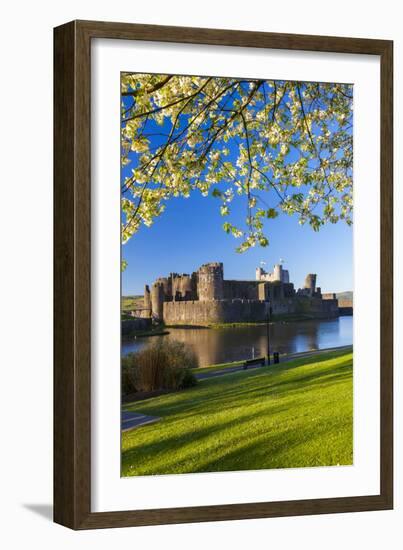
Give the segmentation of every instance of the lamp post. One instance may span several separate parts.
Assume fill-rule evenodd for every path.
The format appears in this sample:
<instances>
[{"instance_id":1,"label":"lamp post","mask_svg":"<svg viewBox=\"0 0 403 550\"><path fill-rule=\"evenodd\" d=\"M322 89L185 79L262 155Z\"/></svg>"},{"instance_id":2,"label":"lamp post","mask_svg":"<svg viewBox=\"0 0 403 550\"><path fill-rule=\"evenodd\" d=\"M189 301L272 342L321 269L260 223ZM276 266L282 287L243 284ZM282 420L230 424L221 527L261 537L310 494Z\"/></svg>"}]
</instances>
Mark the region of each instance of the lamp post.
<instances>
[{"instance_id":1,"label":"lamp post","mask_svg":"<svg viewBox=\"0 0 403 550\"><path fill-rule=\"evenodd\" d=\"M266 324L267 328L267 365L270 365L270 320L272 313L272 308L270 304L268 311Z\"/></svg>"}]
</instances>

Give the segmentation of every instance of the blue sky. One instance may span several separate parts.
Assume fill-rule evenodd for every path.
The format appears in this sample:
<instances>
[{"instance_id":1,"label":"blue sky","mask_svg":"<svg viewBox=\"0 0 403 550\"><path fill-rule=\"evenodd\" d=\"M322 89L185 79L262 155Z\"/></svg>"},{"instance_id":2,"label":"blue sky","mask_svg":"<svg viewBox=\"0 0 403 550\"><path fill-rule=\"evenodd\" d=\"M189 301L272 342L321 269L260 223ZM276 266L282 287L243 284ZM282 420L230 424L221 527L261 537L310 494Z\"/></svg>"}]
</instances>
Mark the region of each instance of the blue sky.
<instances>
[{"instance_id":1,"label":"blue sky","mask_svg":"<svg viewBox=\"0 0 403 550\"><path fill-rule=\"evenodd\" d=\"M122 275L122 295L143 294L144 284L151 284L157 277L167 275L171 272L190 273L204 263L218 261L224 263L224 277L228 279L255 279L255 267L265 262L264 268L271 271L274 265L282 258L296 288L302 287L306 273L318 273L317 284L325 292L339 292L353 289L353 266L352 262L353 228L342 222L324 225L319 232L314 232L309 225L299 226L297 215L289 216L282 212L277 219L266 219L265 234L269 239L269 246L265 248L257 246L241 254L235 250L241 241L224 232L222 225L225 220L239 227L243 227L246 216L246 197L238 197L231 203L231 216L223 218L219 211L221 200L212 196L204 197L196 189L189 198L170 198L162 215L156 219L151 227L141 226L139 231L123 247L122 256L129 263ZM131 170L137 161L137 155L133 154L133 163L122 170L122 180L131 174ZM161 146L162 138L155 137L150 141L154 147ZM274 199L262 192L260 196L271 204ZM169 126L165 123L159 131L169 131ZM229 158L235 160L235 153L231 151ZM153 128L155 123L149 122L147 127Z\"/></svg>"},{"instance_id":2,"label":"blue sky","mask_svg":"<svg viewBox=\"0 0 403 550\"><path fill-rule=\"evenodd\" d=\"M262 260L266 262L266 269L270 268L282 258L285 262L284 267L290 270L290 279L297 288L301 287L306 274L311 271L318 274L317 284L324 291L344 291L353 289L352 241L353 229L343 222L333 225L325 225L319 232L315 232L308 226L299 226L297 217L281 214L277 219L267 221L266 230L270 243L266 248L256 247L241 254L234 251L239 241L222 230L223 219L219 212L220 201L212 197L203 197L198 191L188 198L172 198L167 204L165 212L149 227L142 226L139 231L123 246L122 255L128 262L128 266L122 276L122 295L143 294L144 284L151 284L156 278L173 272L190 273L206 262L219 261L224 262L224 276L228 279L255 279L255 270Z\"/></svg>"}]
</instances>

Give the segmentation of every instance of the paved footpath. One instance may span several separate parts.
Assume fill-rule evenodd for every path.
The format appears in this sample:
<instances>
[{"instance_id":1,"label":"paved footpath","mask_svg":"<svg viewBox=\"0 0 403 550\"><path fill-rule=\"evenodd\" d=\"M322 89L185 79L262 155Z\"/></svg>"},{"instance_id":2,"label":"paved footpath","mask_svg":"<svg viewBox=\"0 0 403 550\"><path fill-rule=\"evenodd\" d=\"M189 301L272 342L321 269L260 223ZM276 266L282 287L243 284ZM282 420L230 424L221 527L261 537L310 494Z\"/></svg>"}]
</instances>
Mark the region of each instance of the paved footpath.
<instances>
[{"instance_id":1,"label":"paved footpath","mask_svg":"<svg viewBox=\"0 0 403 550\"><path fill-rule=\"evenodd\" d=\"M121 428L122 432L144 425L156 422L160 420L160 417L151 416L138 413L130 411L122 411L121 416Z\"/></svg>"},{"instance_id":2,"label":"paved footpath","mask_svg":"<svg viewBox=\"0 0 403 550\"><path fill-rule=\"evenodd\" d=\"M286 355L280 356L280 364L286 363L293 360L302 358L307 357L314 357L322 354L331 352L336 351L347 351L353 346L340 346L342 347L327 348L319 350L315 350L304 352L295 353ZM211 371L204 373L199 373L195 375L198 380L203 380L226 375L235 372L243 370L250 370L263 367L260 365L249 365L247 369L243 369L243 365L239 365L239 366L223 368L216 371ZM275 365L272 362L271 366Z\"/></svg>"}]
</instances>

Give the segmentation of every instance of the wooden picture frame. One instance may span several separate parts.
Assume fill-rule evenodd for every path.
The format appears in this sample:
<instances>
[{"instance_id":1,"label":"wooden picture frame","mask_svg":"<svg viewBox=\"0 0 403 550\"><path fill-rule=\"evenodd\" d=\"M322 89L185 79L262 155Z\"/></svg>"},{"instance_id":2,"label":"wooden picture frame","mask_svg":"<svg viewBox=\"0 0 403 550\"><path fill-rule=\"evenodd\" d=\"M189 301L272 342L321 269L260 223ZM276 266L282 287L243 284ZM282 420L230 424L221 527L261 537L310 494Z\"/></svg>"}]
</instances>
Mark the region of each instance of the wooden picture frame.
<instances>
[{"instance_id":1,"label":"wooden picture frame","mask_svg":"<svg viewBox=\"0 0 403 550\"><path fill-rule=\"evenodd\" d=\"M54 521L73 529L102 528L286 516L392 509L393 505L393 303L392 209L393 153L393 87L392 82L393 60L393 43L389 41L355 38L343 38L134 24L82 21L73 21L54 29L54 293ZM91 346L91 296L90 287L91 267L90 122L91 40L95 38L167 42L322 52L349 53L380 56L381 72L381 264L381 421L380 494L365 496L161 509L117 511L92 513L90 500L91 460L90 368Z\"/></svg>"}]
</instances>

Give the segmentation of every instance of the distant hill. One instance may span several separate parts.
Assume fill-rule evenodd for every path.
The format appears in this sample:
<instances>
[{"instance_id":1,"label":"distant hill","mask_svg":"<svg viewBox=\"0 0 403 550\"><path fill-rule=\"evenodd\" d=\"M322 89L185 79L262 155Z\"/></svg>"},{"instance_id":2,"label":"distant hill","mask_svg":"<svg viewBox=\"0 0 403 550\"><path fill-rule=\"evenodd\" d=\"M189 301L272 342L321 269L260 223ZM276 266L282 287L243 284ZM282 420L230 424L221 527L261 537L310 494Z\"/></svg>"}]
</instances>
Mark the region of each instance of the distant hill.
<instances>
[{"instance_id":1,"label":"distant hill","mask_svg":"<svg viewBox=\"0 0 403 550\"><path fill-rule=\"evenodd\" d=\"M139 309L143 307L143 295L134 295L130 296L122 296L121 301L121 305L122 311L131 311L135 309Z\"/></svg>"},{"instance_id":2,"label":"distant hill","mask_svg":"<svg viewBox=\"0 0 403 550\"><path fill-rule=\"evenodd\" d=\"M336 293L336 298L340 300L347 301L353 301L353 291L343 291L345 292Z\"/></svg>"}]
</instances>

